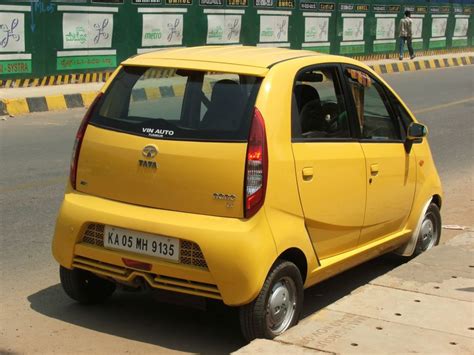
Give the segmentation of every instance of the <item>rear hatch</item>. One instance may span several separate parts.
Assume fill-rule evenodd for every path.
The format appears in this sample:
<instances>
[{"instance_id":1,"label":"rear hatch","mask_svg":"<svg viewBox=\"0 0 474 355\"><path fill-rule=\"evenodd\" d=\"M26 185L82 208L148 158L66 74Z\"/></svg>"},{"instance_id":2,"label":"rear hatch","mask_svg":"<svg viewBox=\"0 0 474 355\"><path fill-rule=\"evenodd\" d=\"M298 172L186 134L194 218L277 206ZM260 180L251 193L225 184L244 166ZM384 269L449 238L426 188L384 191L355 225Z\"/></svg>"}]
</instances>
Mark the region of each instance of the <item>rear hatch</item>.
<instances>
[{"instance_id":1,"label":"rear hatch","mask_svg":"<svg viewBox=\"0 0 474 355\"><path fill-rule=\"evenodd\" d=\"M92 110L89 124L82 142L77 169L77 190L85 193L128 203L162 209L219 216L240 218L244 216L244 180L247 144L254 106L261 79L256 77L229 73L208 73L201 71L163 68L129 67L122 69Z\"/></svg>"}]
</instances>

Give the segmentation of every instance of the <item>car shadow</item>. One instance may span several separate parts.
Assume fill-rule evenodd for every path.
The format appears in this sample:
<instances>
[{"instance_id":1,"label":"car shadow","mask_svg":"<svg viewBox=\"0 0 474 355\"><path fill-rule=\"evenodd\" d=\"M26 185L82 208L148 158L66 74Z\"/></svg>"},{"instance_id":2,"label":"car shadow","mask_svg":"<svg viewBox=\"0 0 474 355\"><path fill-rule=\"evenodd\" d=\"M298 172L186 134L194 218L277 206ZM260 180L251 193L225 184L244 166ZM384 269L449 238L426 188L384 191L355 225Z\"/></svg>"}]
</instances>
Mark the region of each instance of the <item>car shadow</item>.
<instances>
[{"instance_id":1,"label":"car shadow","mask_svg":"<svg viewBox=\"0 0 474 355\"><path fill-rule=\"evenodd\" d=\"M74 302L65 295L59 283L28 296L31 308L38 313L81 327L135 341L151 344L173 350L197 353L221 354L233 352L246 344L240 333L237 309L214 303L206 310L161 301L162 294L154 292L131 292L117 291L106 303L99 305L81 305ZM373 260L317 285L305 291L305 300L302 318L306 317L343 297L377 277L402 264L402 259L387 255Z\"/></svg>"},{"instance_id":2,"label":"car shadow","mask_svg":"<svg viewBox=\"0 0 474 355\"><path fill-rule=\"evenodd\" d=\"M349 294L358 288L367 284L371 281L397 267L407 262L410 259L391 254L386 254L344 272L305 290L305 303L303 309L301 318L305 318Z\"/></svg>"}]
</instances>

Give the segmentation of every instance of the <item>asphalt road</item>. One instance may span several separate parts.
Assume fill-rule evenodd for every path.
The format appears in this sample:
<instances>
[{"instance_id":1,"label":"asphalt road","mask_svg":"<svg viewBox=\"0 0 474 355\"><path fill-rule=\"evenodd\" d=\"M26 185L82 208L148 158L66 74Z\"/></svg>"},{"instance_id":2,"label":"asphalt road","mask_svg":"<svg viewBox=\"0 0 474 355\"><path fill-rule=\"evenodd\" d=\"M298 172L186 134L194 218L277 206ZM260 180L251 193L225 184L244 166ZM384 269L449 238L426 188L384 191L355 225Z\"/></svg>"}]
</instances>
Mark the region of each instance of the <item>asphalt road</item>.
<instances>
[{"instance_id":1,"label":"asphalt road","mask_svg":"<svg viewBox=\"0 0 474 355\"><path fill-rule=\"evenodd\" d=\"M209 312L164 302L163 296L118 292L105 305L88 307L77 305L66 297L58 283L58 267L50 252L51 239L68 172L69 159L75 133L84 110L71 110L67 112L29 115L0 121L0 258L1 268L0 353L120 353L183 352L228 353L244 345L235 312L223 307L212 308ZM429 139L447 197L442 211L445 224L474 225L473 202L473 172L474 66L420 72L385 75L386 79L417 114L420 121L427 124L430 130ZM309 315L400 264L400 260L391 256L383 256L305 291L304 316ZM443 241L456 233L444 230Z\"/></svg>"}]
</instances>

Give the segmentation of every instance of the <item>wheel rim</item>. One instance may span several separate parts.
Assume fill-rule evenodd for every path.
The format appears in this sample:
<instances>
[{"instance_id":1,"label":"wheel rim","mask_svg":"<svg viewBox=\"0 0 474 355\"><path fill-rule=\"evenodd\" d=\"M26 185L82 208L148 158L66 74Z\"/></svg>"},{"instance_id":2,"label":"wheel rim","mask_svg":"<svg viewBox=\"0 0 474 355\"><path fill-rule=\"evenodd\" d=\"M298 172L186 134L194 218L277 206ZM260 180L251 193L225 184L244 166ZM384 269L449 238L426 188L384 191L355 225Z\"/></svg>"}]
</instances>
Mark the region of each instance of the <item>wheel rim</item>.
<instances>
[{"instance_id":1,"label":"wheel rim","mask_svg":"<svg viewBox=\"0 0 474 355\"><path fill-rule=\"evenodd\" d=\"M294 316L296 308L296 287L294 281L288 277L283 277L273 285L267 304L266 320L268 329L275 335L279 335L289 328Z\"/></svg>"},{"instance_id":2,"label":"wheel rim","mask_svg":"<svg viewBox=\"0 0 474 355\"><path fill-rule=\"evenodd\" d=\"M420 232L420 245L421 251L425 251L430 249L436 244L438 233L435 217L432 213L428 213L425 217L422 224Z\"/></svg>"}]
</instances>

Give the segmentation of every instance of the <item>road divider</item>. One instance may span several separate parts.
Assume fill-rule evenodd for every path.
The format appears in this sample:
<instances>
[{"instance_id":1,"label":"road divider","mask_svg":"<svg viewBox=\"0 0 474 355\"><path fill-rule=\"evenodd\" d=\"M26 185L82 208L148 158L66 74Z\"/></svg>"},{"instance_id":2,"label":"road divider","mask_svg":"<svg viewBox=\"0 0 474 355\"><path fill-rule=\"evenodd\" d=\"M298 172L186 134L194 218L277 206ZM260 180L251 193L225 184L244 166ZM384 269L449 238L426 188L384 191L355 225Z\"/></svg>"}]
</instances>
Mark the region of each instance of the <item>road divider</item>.
<instances>
[{"instance_id":1,"label":"road divider","mask_svg":"<svg viewBox=\"0 0 474 355\"><path fill-rule=\"evenodd\" d=\"M378 74L386 74L404 72L412 72L421 70L445 68L462 66L474 64L474 56L470 55L462 55L457 57L441 58L423 58L412 60L401 61L379 64L372 64L371 66Z\"/></svg>"},{"instance_id":2,"label":"road divider","mask_svg":"<svg viewBox=\"0 0 474 355\"><path fill-rule=\"evenodd\" d=\"M6 99L0 98L0 116L5 115L15 116L20 115L37 112L58 111L74 108L87 108L93 101L98 92L88 92L73 94L63 94L59 93L53 95L33 97L12 98ZM391 61L387 63L368 62L369 66L376 72L382 75L386 74L406 72L412 72L422 70L464 66L474 64L474 56L470 54L460 53L458 56L442 57L433 58L425 57L409 61ZM173 85L156 88L143 88L134 90L132 94L132 101L138 101L152 100L162 97L169 97L182 96L185 88L181 85ZM213 83L205 83L205 91L210 93L210 87ZM434 108L428 108L424 110L431 110ZM60 93L61 87L57 86ZM80 91L80 83L77 90ZM425 111L422 110L417 113Z\"/></svg>"},{"instance_id":3,"label":"road divider","mask_svg":"<svg viewBox=\"0 0 474 355\"><path fill-rule=\"evenodd\" d=\"M84 92L86 93L74 94L63 94L49 96L33 97L21 98L3 99L1 100L0 109L5 116L5 114L13 116L36 112L57 111L75 108L88 107L92 102L97 94L97 92Z\"/></svg>"}]
</instances>

